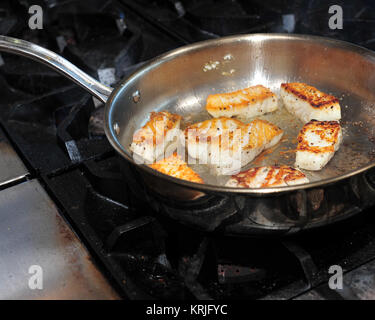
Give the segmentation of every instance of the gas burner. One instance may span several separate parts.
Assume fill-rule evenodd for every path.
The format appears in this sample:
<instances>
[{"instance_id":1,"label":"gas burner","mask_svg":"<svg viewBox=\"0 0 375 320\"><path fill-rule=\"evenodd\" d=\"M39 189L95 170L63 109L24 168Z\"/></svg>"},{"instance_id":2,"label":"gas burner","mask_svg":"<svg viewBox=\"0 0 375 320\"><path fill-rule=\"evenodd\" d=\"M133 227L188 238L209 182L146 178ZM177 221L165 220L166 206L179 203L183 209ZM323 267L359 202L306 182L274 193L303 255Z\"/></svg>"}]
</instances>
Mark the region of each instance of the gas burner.
<instances>
[{"instance_id":1,"label":"gas burner","mask_svg":"<svg viewBox=\"0 0 375 320\"><path fill-rule=\"evenodd\" d=\"M49 27L35 32L26 26L28 2L24 1L21 5L1 4L0 8L9 19L0 26L4 30L3 34L33 42L57 52L88 73L108 85L113 85L132 71L135 65L140 65L144 61L179 45L176 41L170 39L151 27L137 16L127 11L115 1L96 1L96 4L76 0L72 1L47 1L44 12L45 20ZM36 96L48 93L53 89L62 88L71 84L69 81L52 70L40 64L22 57L1 53L1 60L0 70L5 77L10 86L29 94Z\"/></svg>"},{"instance_id":2,"label":"gas burner","mask_svg":"<svg viewBox=\"0 0 375 320\"><path fill-rule=\"evenodd\" d=\"M251 1L233 0L176 1L160 0L150 5L142 0L135 2L127 0L121 0L124 4L174 37L180 39L186 43L228 35L246 33L265 33L270 32L311 34L341 39L362 45L372 49L374 45L375 32L373 27L374 17L371 9L373 5L370 1L364 0L351 3L344 1L338 1L334 4L341 6L344 11L344 29L331 30L328 25L328 21L331 16L328 11L331 4L321 0L307 1L294 0L290 1L265 1L255 0Z\"/></svg>"},{"instance_id":3,"label":"gas burner","mask_svg":"<svg viewBox=\"0 0 375 320\"><path fill-rule=\"evenodd\" d=\"M286 239L263 240L259 239L226 237L219 234L209 234L195 231L183 226L156 212L133 194L133 181L122 179L119 166L119 158L112 156L104 159L85 161L80 167L63 175L51 175L44 178L48 186L64 209L72 223L78 226L83 238L92 243L99 257L111 271L119 285L129 296L153 297L159 299L185 299L189 298L202 299L255 299L264 298L291 299L326 282L329 276L327 271L329 266L337 263L345 266L345 270L352 270L375 254L371 244L375 237L374 227L375 220L363 215L335 226L335 238L332 237L332 229L319 229L319 237L315 232ZM332 298L333 294L319 289L320 296ZM341 260L349 255L353 257L348 261ZM68 209L72 204L75 209Z\"/></svg>"},{"instance_id":4,"label":"gas burner","mask_svg":"<svg viewBox=\"0 0 375 320\"><path fill-rule=\"evenodd\" d=\"M199 26L203 30L210 33L221 36L242 33L251 33L272 31L272 30L279 22L279 15L277 15L273 12L254 4L248 5L249 1L234 1L230 0L226 1L216 1L209 0L205 1L195 1L186 3L186 13L184 18L190 21L195 25Z\"/></svg>"}]
</instances>

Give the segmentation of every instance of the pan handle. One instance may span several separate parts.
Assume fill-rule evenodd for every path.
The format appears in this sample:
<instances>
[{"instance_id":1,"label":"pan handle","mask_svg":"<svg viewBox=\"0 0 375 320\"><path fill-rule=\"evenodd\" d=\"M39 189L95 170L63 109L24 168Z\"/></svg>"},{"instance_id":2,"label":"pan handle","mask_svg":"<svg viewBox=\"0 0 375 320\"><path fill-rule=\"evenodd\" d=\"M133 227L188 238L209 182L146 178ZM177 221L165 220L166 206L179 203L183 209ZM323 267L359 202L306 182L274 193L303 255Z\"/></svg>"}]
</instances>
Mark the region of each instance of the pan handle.
<instances>
[{"instance_id":1,"label":"pan handle","mask_svg":"<svg viewBox=\"0 0 375 320\"><path fill-rule=\"evenodd\" d=\"M104 85L81 70L64 58L49 50L37 45L24 40L5 36L0 36L0 51L4 51L27 57L40 62L54 69L58 72L70 79L82 87L104 103L106 102L113 89L113 88Z\"/></svg>"}]
</instances>

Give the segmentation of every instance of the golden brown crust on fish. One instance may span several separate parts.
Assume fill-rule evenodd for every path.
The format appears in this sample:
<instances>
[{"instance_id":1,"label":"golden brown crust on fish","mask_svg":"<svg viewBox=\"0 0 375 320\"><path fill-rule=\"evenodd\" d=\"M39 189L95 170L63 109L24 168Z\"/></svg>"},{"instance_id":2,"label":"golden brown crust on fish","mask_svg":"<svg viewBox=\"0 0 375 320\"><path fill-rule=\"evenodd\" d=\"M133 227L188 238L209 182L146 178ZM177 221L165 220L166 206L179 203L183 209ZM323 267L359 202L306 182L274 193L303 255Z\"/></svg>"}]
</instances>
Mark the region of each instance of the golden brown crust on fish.
<instances>
[{"instance_id":1,"label":"golden brown crust on fish","mask_svg":"<svg viewBox=\"0 0 375 320\"><path fill-rule=\"evenodd\" d=\"M217 132L217 128L220 127L224 130L230 129L230 125L235 125L240 128L244 126L243 122L239 120L227 117L221 117L217 118L214 118L206 120L201 122L195 123L189 126L185 129L185 135L187 135L188 131L192 129L197 131L197 133L204 132L206 132L207 137L208 136L215 136Z\"/></svg>"},{"instance_id":2,"label":"golden brown crust on fish","mask_svg":"<svg viewBox=\"0 0 375 320\"><path fill-rule=\"evenodd\" d=\"M298 143L296 151L296 157L295 166L307 170L318 171L324 168L333 157L335 153L339 148L343 138L342 130L338 121L321 121L313 120L304 125L298 136Z\"/></svg>"},{"instance_id":3,"label":"golden brown crust on fish","mask_svg":"<svg viewBox=\"0 0 375 320\"><path fill-rule=\"evenodd\" d=\"M232 92L215 94L212 94L208 96L206 104L206 108L208 111L215 110L222 110L220 111L230 110L241 109L249 106L249 104L254 104L258 102L262 101L268 98L273 97L275 103L277 99L275 94L267 88L261 85L254 86Z\"/></svg>"},{"instance_id":4,"label":"golden brown crust on fish","mask_svg":"<svg viewBox=\"0 0 375 320\"><path fill-rule=\"evenodd\" d=\"M197 123L186 128L185 133L185 137L189 156L195 159L199 159L200 163L209 163L212 172L217 175L227 174L231 174L239 172L240 168L250 162L265 149L271 148L279 142L283 134L282 130L268 121L256 119L247 124L235 119L224 117L220 117Z\"/></svg>"},{"instance_id":5,"label":"golden brown crust on fish","mask_svg":"<svg viewBox=\"0 0 375 320\"><path fill-rule=\"evenodd\" d=\"M320 91L316 88L305 83L282 83L280 87L288 92L293 94L299 98L309 103L313 107L318 109L322 109L328 105L333 105L339 103L339 99L333 96Z\"/></svg>"},{"instance_id":6,"label":"golden brown crust on fish","mask_svg":"<svg viewBox=\"0 0 375 320\"><path fill-rule=\"evenodd\" d=\"M288 166L283 165L281 166L273 166L259 167L251 168L236 175L233 175L230 181L230 185L233 186L247 188L256 187L260 188L281 186L297 184L302 183L307 183L308 179L306 178L305 174L298 170ZM261 181L257 181L258 178Z\"/></svg>"},{"instance_id":7,"label":"golden brown crust on fish","mask_svg":"<svg viewBox=\"0 0 375 320\"><path fill-rule=\"evenodd\" d=\"M188 139L188 132L192 132L189 130L195 130L195 141L198 143L203 134L206 138L206 142L210 142L212 138L219 134L218 139L219 146L222 147L222 142L233 142L234 131L237 129L241 130L241 145L244 150L259 147L269 142L276 136L283 133L282 129L268 121L259 119L255 119L248 124L246 124L236 119L225 117L218 118L215 118L191 125L185 129L185 135ZM222 141L221 132L227 132L229 139ZM236 146L236 143L232 143L231 146Z\"/></svg>"},{"instance_id":8,"label":"golden brown crust on fish","mask_svg":"<svg viewBox=\"0 0 375 320\"><path fill-rule=\"evenodd\" d=\"M279 128L279 127L268 121L259 119L256 119L249 123L246 127L245 131L249 132L249 139L248 143L244 145L243 149L249 149L257 147L267 143L273 139L274 137L279 135L283 133L283 130Z\"/></svg>"},{"instance_id":9,"label":"golden brown crust on fish","mask_svg":"<svg viewBox=\"0 0 375 320\"><path fill-rule=\"evenodd\" d=\"M179 115L171 113L167 111L161 111L159 112L150 112L150 120L139 130L134 134L133 139L133 143L138 143L142 142L148 138L148 136L152 135L154 146L156 143L156 139L157 135L156 133L157 127L156 129L158 121L161 123L165 121L164 128L164 137L168 131L175 127L180 121L182 117Z\"/></svg>"},{"instance_id":10,"label":"golden brown crust on fish","mask_svg":"<svg viewBox=\"0 0 375 320\"><path fill-rule=\"evenodd\" d=\"M203 122L196 123L189 126L184 131L186 139L195 137L195 141L199 142L204 135L208 144L214 137L218 137L218 141L220 147L222 142L221 136L224 131L228 136L230 142L233 138L233 131L237 129L241 129L246 125L241 121L236 119L225 117L220 117L203 121ZM189 132L194 134L193 136L189 136Z\"/></svg>"},{"instance_id":11,"label":"golden brown crust on fish","mask_svg":"<svg viewBox=\"0 0 375 320\"><path fill-rule=\"evenodd\" d=\"M180 128L181 116L164 111L158 112L151 112L149 121L142 127L133 134L133 140L130 146L130 150L132 151L136 161L145 161L150 164L160 157L166 150L173 151L177 146L180 133Z\"/></svg>"},{"instance_id":12,"label":"golden brown crust on fish","mask_svg":"<svg viewBox=\"0 0 375 320\"><path fill-rule=\"evenodd\" d=\"M167 158L166 158L156 162L150 165L150 167L160 172L171 176L177 178L193 182L200 183L204 183L203 179L202 179L198 173L197 173L187 165L185 161L182 160L180 156L175 153Z\"/></svg>"},{"instance_id":13,"label":"golden brown crust on fish","mask_svg":"<svg viewBox=\"0 0 375 320\"><path fill-rule=\"evenodd\" d=\"M297 151L307 151L315 153L334 152L335 143L337 143L339 134L341 129L340 124L336 121L320 121L312 120L306 124L305 124L299 133L297 139L298 143L297 147ZM308 132L313 133L319 136L321 140L328 144L325 146L314 146L305 138L309 135L305 134Z\"/></svg>"}]
</instances>

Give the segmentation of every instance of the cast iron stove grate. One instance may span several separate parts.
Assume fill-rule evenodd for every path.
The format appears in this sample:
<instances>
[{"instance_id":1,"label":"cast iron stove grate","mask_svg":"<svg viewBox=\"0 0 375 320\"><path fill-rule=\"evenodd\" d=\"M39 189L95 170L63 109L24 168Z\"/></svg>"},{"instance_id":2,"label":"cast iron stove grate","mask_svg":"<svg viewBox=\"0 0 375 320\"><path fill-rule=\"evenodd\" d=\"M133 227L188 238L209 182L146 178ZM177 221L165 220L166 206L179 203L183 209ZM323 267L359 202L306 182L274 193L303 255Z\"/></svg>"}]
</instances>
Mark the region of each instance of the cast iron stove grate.
<instances>
[{"instance_id":1,"label":"cast iron stove grate","mask_svg":"<svg viewBox=\"0 0 375 320\"><path fill-rule=\"evenodd\" d=\"M114 155L104 159L86 161L78 167L64 174L44 176L44 180L69 219L106 267L125 295L132 298L183 299L260 299L275 298L289 299L294 298L328 281L328 270L331 265L340 265L347 272L375 258L374 242L375 238L374 218L365 214L329 228L290 238L268 240L226 237L219 234L206 234L186 228L157 214L146 205L138 201L120 174L117 155ZM343 298L331 290L319 289L320 295L327 298Z\"/></svg>"},{"instance_id":2,"label":"cast iron stove grate","mask_svg":"<svg viewBox=\"0 0 375 320\"><path fill-rule=\"evenodd\" d=\"M375 248L372 244L375 237L374 218L363 215L322 230L284 239L265 240L229 237L225 237L219 234L208 234L192 230L154 212L144 200L145 191L141 185L134 191L136 183L131 179L132 173L123 175L124 166L131 170L115 153L109 150L97 156L80 162L78 166L64 173L54 172L43 176L44 181L70 220L78 229L82 236L109 270L111 275L126 295L133 298L182 299L246 299L274 297L279 298L293 298L326 282L329 276L328 271L330 265L338 264L344 266L344 271L349 271L370 260L375 257ZM68 137L69 141L79 141L80 149L85 146L89 147L92 140L80 131L65 132L66 128L79 127L77 123L88 123L91 114L85 110L92 104L90 102L79 107L58 126L59 140L63 141L64 137ZM340 298L329 290L318 289L322 296Z\"/></svg>"}]
</instances>

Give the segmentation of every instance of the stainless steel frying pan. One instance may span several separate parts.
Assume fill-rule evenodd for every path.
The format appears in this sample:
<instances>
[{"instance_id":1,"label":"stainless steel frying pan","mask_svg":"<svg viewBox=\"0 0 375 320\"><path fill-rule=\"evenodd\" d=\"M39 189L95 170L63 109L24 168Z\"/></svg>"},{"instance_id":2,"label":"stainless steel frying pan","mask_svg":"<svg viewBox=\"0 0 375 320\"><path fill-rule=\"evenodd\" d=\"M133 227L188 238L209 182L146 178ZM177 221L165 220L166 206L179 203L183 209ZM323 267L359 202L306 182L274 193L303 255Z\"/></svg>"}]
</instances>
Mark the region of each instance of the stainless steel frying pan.
<instances>
[{"instance_id":1,"label":"stainless steel frying pan","mask_svg":"<svg viewBox=\"0 0 375 320\"><path fill-rule=\"evenodd\" d=\"M258 235L262 234L289 233L326 224L346 218L375 203L375 177L373 173L375 149L374 141L375 109L375 53L361 47L349 43L320 37L278 34L254 34L228 37L202 42L179 48L156 58L123 81L114 89L104 86L55 53L23 40L0 36L0 49L32 58L52 67L84 88L106 104L105 119L105 132L110 143L126 161L127 178L140 186L148 200L155 209L183 223L209 231L217 230L229 233ZM340 98L343 117L344 142L335 156L323 170L312 173L306 172L311 182L305 185L270 188L249 189L224 187L227 176L217 178L210 175L202 165L193 166L203 177L207 184L197 184L164 175L144 165L136 165L129 148L134 131L147 121L149 112L165 109L182 115L187 123L210 118L204 110L207 94L231 91L257 84L262 84L277 92L281 82L306 82ZM271 154L257 159L251 165L283 164L294 165L294 153L287 151L295 148L297 134L303 124L281 108L276 112L262 117L280 126L285 132L285 139Z\"/></svg>"}]
</instances>

